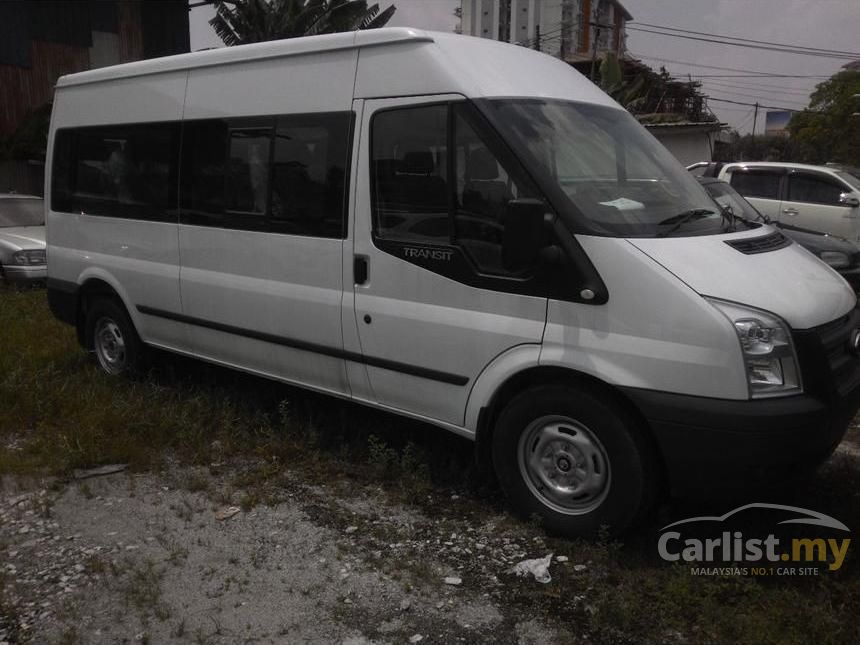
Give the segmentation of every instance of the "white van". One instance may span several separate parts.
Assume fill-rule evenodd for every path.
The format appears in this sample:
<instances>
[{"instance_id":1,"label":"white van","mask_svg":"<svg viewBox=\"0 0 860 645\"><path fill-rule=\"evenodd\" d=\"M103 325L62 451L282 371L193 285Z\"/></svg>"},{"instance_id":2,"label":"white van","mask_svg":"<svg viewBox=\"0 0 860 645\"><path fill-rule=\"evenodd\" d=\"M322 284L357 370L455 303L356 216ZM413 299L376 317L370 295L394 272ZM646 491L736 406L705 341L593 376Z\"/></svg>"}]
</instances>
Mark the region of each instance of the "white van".
<instances>
[{"instance_id":1,"label":"white van","mask_svg":"<svg viewBox=\"0 0 860 645\"><path fill-rule=\"evenodd\" d=\"M140 62L62 77L57 84L47 160L49 300L55 316L76 326L81 341L110 375L133 370L146 346L157 347L313 389L425 421L476 441L478 454L489 458L515 509L527 516L537 512L552 531L588 535L604 524L619 532L644 513L663 485L686 494L712 494L756 482L776 485L829 456L858 408L860 327L855 295L835 272L774 229L722 215L698 183L630 115L569 66L544 54L488 40L407 29L381 29L236 47Z\"/></svg>"}]
</instances>

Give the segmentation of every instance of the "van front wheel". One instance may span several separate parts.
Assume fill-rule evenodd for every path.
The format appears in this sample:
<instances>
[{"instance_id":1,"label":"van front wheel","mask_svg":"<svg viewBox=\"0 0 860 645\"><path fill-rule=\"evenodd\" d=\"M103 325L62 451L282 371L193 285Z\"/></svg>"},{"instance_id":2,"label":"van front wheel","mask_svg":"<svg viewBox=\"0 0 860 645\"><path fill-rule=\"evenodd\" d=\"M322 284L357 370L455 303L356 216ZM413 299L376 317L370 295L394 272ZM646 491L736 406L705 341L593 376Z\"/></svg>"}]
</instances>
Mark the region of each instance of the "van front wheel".
<instances>
[{"instance_id":1,"label":"van front wheel","mask_svg":"<svg viewBox=\"0 0 860 645\"><path fill-rule=\"evenodd\" d=\"M89 308L86 319L87 346L91 348L100 367L107 374L113 376L137 374L141 365L143 349L142 344L130 319L122 306L110 299L98 298Z\"/></svg>"},{"instance_id":2,"label":"van front wheel","mask_svg":"<svg viewBox=\"0 0 860 645\"><path fill-rule=\"evenodd\" d=\"M559 386L541 386L519 393L500 413L493 437L493 463L501 485L518 514L528 518L538 514L549 531L570 536L593 536L603 527L615 535L624 531L635 520L646 512L654 497L657 482L654 460L636 419L609 397L594 389Z\"/></svg>"}]
</instances>

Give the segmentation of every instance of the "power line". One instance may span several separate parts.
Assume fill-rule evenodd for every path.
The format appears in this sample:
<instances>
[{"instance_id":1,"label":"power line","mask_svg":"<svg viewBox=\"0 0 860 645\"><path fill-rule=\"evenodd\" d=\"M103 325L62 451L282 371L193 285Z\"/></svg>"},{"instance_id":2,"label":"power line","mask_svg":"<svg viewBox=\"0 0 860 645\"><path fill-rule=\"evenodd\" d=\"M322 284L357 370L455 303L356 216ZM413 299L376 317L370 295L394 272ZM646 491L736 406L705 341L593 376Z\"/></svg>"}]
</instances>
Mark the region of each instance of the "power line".
<instances>
[{"instance_id":1,"label":"power line","mask_svg":"<svg viewBox=\"0 0 860 645\"><path fill-rule=\"evenodd\" d=\"M757 104L759 108L790 111L793 112L813 112L813 110L792 108L776 106L764 105L760 103L751 103L713 97L708 95L702 95L707 99L713 101L722 102L739 105L750 106L755 107Z\"/></svg>"},{"instance_id":2,"label":"power line","mask_svg":"<svg viewBox=\"0 0 860 645\"><path fill-rule=\"evenodd\" d=\"M733 96L737 96L753 100L761 100L761 95L752 94L732 91L724 88L713 88L722 94L728 94ZM782 98L776 99L781 101L786 100L796 100L800 103L800 99Z\"/></svg>"},{"instance_id":3,"label":"power line","mask_svg":"<svg viewBox=\"0 0 860 645\"><path fill-rule=\"evenodd\" d=\"M697 78L766 78L771 77L778 78L801 79L811 78L820 79L826 79L830 77L826 75L801 75L779 74L724 74L708 74L706 75L692 75Z\"/></svg>"},{"instance_id":4,"label":"power line","mask_svg":"<svg viewBox=\"0 0 860 645\"><path fill-rule=\"evenodd\" d=\"M773 76L778 74L756 70L745 69L716 66L662 58L653 56L630 53L639 58L645 58L651 60L682 65L699 68L746 73L767 76ZM799 78L799 76L791 76L794 78Z\"/></svg>"},{"instance_id":5,"label":"power line","mask_svg":"<svg viewBox=\"0 0 860 645\"><path fill-rule=\"evenodd\" d=\"M702 42L714 43L726 46L732 46L752 49L772 51L796 55L844 60L856 60L860 55L856 54L834 54L805 51L801 51L796 49L782 48L763 45L730 42L722 40L652 30L639 28L627 25L626 29L628 30Z\"/></svg>"},{"instance_id":6,"label":"power line","mask_svg":"<svg viewBox=\"0 0 860 645\"><path fill-rule=\"evenodd\" d=\"M755 86L738 84L726 83L709 79L703 79L700 83L733 89L737 89L749 91L761 91L765 93L781 94L808 97L812 91L801 90L765 85Z\"/></svg>"},{"instance_id":7,"label":"power line","mask_svg":"<svg viewBox=\"0 0 860 645\"><path fill-rule=\"evenodd\" d=\"M679 28L640 22L636 22L635 25L685 33L716 38L721 38L757 44L758 45L766 45L789 48L795 50L799 49L818 52L851 56L855 58L860 58L860 52L852 52L797 45L792 43L783 43L764 41L733 36L688 30Z\"/></svg>"}]
</instances>

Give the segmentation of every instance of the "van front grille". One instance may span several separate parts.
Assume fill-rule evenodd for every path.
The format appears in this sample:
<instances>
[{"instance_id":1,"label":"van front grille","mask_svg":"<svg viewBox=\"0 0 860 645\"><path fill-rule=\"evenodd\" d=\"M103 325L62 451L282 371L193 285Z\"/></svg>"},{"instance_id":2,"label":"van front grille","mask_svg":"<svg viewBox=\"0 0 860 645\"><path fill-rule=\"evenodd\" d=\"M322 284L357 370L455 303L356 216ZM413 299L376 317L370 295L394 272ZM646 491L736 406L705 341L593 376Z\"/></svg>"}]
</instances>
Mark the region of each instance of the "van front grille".
<instances>
[{"instance_id":1,"label":"van front grille","mask_svg":"<svg viewBox=\"0 0 860 645\"><path fill-rule=\"evenodd\" d=\"M804 382L804 389L816 394L841 396L854 389L860 379L860 357L853 354L850 348L850 341L853 330L860 327L860 312L856 309L850 313L831 322L809 330L795 331L794 336Z\"/></svg>"},{"instance_id":2,"label":"van front grille","mask_svg":"<svg viewBox=\"0 0 860 645\"><path fill-rule=\"evenodd\" d=\"M774 232L767 235L757 237L738 240L726 240L725 243L739 251L745 254L755 254L768 252L784 248L792 244L792 240L779 232Z\"/></svg>"}]
</instances>

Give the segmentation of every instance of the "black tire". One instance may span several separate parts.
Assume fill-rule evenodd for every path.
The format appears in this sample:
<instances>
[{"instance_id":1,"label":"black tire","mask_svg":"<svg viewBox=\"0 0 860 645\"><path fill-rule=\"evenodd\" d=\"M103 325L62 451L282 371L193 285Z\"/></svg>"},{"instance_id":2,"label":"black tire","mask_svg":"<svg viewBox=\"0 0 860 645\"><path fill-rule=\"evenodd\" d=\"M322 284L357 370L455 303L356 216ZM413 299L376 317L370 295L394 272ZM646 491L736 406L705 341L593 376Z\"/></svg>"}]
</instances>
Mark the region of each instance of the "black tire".
<instances>
[{"instance_id":1,"label":"black tire","mask_svg":"<svg viewBox=\"0 0 860 645\"><path fill-rule=\"evenodd\" d=\"M526 390L512 399L499 415L492 440L493 464L500 484L518 515L530 519L537 513L548 532L573 537L593 537L605 530L611 535L619 535L647 513L655 500L659 482L657 460L638 420L614 399L595 388L548 385Z\"/></svg>"},{"instance_id":2,"label":"black tire","mask_svg":"<svg viewBox=\"0 0 860 645\"><path fill-rule=\"evenodd\" d=\"M141 373L144 361L144 347L124 307L114 299L100 296L89 305L84 325L86 348L91 349L97 365L109 376L134 376Z\"/></svg>"}]
</instances>

